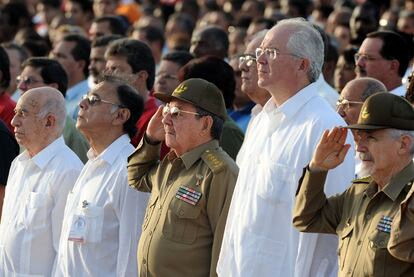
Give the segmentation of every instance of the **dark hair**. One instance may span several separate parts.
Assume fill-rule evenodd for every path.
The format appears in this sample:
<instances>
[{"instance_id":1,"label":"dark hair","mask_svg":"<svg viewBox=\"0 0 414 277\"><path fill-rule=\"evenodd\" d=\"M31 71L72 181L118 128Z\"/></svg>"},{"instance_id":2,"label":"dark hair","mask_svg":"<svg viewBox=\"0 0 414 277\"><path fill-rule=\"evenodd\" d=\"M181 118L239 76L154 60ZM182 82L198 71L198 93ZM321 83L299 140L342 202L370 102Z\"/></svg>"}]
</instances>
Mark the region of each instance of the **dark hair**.
<instances>
[{"instance_id":1,"label":"dark hair","mask_svg":"<svg viewBox=\"0 0 414 277\"><path fill-rule=\"evenodd\" d=\"M266 18L262 17L260 18L255 19L250 23L253 24L264 24L265 26L264 30L265 29L271 29L276 23L276 21L270 18Z\"/></svg>"},{"instance_id":2,"label":"dark hair","mask_svg":"<svg viewBox=\"0 0 414 277\"><path fill-rule=\"evenodd\" d=\"M61 1L59 0L42 0L39 2L43 4L43 5L52 7L56 9L59 9L61 6ZM72 0L70 1L74 1L76 0ZM83 1L81 2L85 2L87 1Z\"/></svg>"},{"instance_id":3,"label":"dark hair","mask_svg":"<svg viewBox=\"0 0 414 277\"><path fill-rule=\"evenodd\" d=\"M141 116L143 112L144 108L144 101L143 99L134 88L120 78L113 75L104 75L102 81L103 82L107 82L111 84L115 87L120 104L126 108L130 111L130 117L123 125L123 129L125 133L127 133L130 138L134 137L137 131L136 124L138 120Z\"/></svg>"},{"instance_id":4,"label":"dark hair","mask_svg":"<svg viewBox=\"0 0 414 277\"><path fill-rule=\"evenodd\" d=\"M108 22L109 26L110 31L111 29L112 34L115 34L125 36L127 28L126 27L122 19L118 16L103 16L94 19L93 22L97 23L101 23Z\"/></svg>"},{"instance_id":5,"label":"dark hair","mask_svg":"<svg viewBox=\"0 0 414 277\"><path fill-rule=\"evenodd\" d=\"M64 36L62 40L66 42L74 42L75 44L71 51L71 54L76 61L82 60L85 61L85 65L83 71L85 77L88 76L88 67L90 62L89 58L90 56L91 46L91 42L86 38L80 35L76 34L71 34Z\"/></svg>"},{"instance_id":6,"label":"dark hair","mask_svg":"<svg viewBox=\"0 0 414 277\"><path fill-rule=\"evenodd\" d=\"M218 116L201 108L197 106L195 106L196 110L196 113L198 113L197 117L200 118L206 116L211 116L213 120L213 123L211 127L210 134L212 138L213 139L220 140L223 128L224 120Z\"/></svg>"},{"instance_id":7,"label":"dark hair","mask_svg":"<svg viewBox=\"0 0 414 277\"><path fill-rule=\"evenodd\" d=\"M404 76L406 70L409 63L410 56L408 47L406 42L404 38L400 35L394 32L390 31L375 31L377 32L372 32L367 35L367 38L377 38L382 40L383 44L380 53L382 57L388 60L396 59L399 63L398 73L400 77Z\"/></svg>"},{"instance_id":8,"label":"dark hair","mask_svg":"<svg viewBox=\"0 0 414 277\"><path fill-rule=\"evenodd\" d=\"M22 69L29 66L40 70L40 74L45 84L50 84L55 83L58 85L58 89L65 97L66 93L68 84L68 77L66 72L60 63L56 60L44 57L33 57L24 61L22 65Z\"/></svg>"},{"instance_id":9,"label":"dark hair","mask_svg":"<svg viewBox=\"0 0 414 277\"><path fill-rule=\"evenodd\" d=\"M199 78L204 79L216 85L222 92L225 103L226 108L232 108L233 101L235 97L235 87L236 83L233 69L228 63L219 58L212 56L206 56L208 57L197 58L190 61L185 66L181 68L179 73L180 81L183 81L192 78Z\"/></svg>"},{"instance_id":10,"label":"dark hair","mask_svg":"<svg viewBox=\"0 0 414 277\"><path fill-rule=\"evenodd\" d=\"M341 55L342 56L343 56L346 63L355 65L355 59L354 57L358 50L356 47L352 46L348 46L348 47L344 49Z\"/></svg>"},{"instance_id":11,"label":"dark hair","mask_svg":"<svg viewBox=\"0 0 414 277\"><path fill-rule=\"evenodd\" d=\"M124 36L116 34L111 34L113 35L107 35L101 36L97 38L91 43L92 48L97 47L105 47L109 45L109 43L115 40L119 39L124 38Z\"/></svg>"},{"instance_id":12,"label":"dark hair","mask_svg":"<svg viewBox=\"0 0 414 277\"><path fill-rule=\"evenodd\" d=\"M168 53L162 57L162 60L164 60L172 62L177 64L181 67L188 63L188 62L194 58L194 56L188 52L186 51L175 51Z\"/></svg>"},{"instance_id":13,"label":"dark hair","mask_svg":"<svg viewBox=\"0 0 414 277\"><path fill-rule=\"evenodd\" d=\"M14 50L18 52L20 56L20 60L21 62L25 61L28 57L29 55L26 49L18 44L13 42L8 42L6 43L2 43L1 46L6 50Z\"/></svg>"},{"instance_id":14,"label":"dark hair","mask_svg":"<svg viewBox=\"0 0 414 277\"><path fill-rule=\"evenodd\" d=\"M160 42L160 44L161 50L165 43L165 40L163 32L161 29L153 26L139 26L135 28L134 31L140 31L144 33L145 37L145 39L152 43L153 42Z\"/></svg>"},{"instance_id":15,"label":"dark hair","mask_svg":"<svg viewBox=\"0 0 414 277\"><path fill-rule=\"evenodd\" d=\"M214 47L215 51L216 52L223 58L227 57L228 54L229 42L227 33L221 28L216 26L210 26L200 31L199 35L206 39L211 47Z\"/></svg>"},{"instance_id":16,"label":"dark hair","mask_svg":"<svg viewBox=\"0 0 414 277\"><path fill-rule=\"evenodd\" d=\"M147 71L148 77L146 81L147 89L151 90L153 86L155 77L155 62L150 48L143 42L138 40L125 38L114 41L109 45L107 51L106 49L105 57L118 56L125 57L128 63L131 67L134 74L142 70Z\"/></svg>"},{"instance_id":17,"label":"dark hair","mask_svg":"<svg viewBox=\"0 0 414 277\"><path fill-rule=\"evenodd\" d=\"M50 50L50 48L48 44L43 40L38 40L28 39L21 44L24 49L29 53L29 56L35 56L39 57L43 56L47 56Z\"/></svg>"},{"instance_id":18,"label":"dark hair","mask_svg":"<svg viewBox=\"0 0 414 277\"><path fill-rule=\"evenodd\" d=\"M93 1L89 0L69 0L66 2L73 2L78 4L84 13L86 12L89 13L93 14Z\"/></svg>"},{"instance_id":19,"label":"dark hair","mask_svg":"<svg viewBox=\"0 0 414 277\"><path fill-rule=\"evenodd\" d=\"M180 24L180 25L190 37L195 27L195 25L194 21L190 15L184 13L176 12L177 13L173 13L169 18L168 21L175 21Z\"/></svg>"},{"instance_id":20,"label":"dark hair","mask_svg":"<svg viewBox=\"0 0 414 277\"><path fill-rule=\"evenodd\" d=\"M0 47L0 71L2 75L2 78L0 82L0 87L5 89L9 87L10 83L10 61L7 53L1 45ZM2 93L3 92L0 92L0 96Z\"/></svg>"}]
</instances>

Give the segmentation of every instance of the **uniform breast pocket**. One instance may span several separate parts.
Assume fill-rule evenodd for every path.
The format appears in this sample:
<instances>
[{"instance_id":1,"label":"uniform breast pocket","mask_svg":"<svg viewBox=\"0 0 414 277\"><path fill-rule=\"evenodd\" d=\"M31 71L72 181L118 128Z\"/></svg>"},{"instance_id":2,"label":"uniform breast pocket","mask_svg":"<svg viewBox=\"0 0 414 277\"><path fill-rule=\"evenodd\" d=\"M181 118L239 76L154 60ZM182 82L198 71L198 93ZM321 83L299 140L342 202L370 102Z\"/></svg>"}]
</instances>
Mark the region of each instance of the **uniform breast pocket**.
<instances>
[{"instance_id":1,"label":"uniform breast pocket","mask_svg":"<svg viewBox=\"0 0 414 277\"><path fill-rule=\"evenodd\" d=\"M187 244L192 244L196 240L198 233L199 225L197 219L199 218L201 211L200 207L189 204L181 200L177 199L173 199L170 204L169 208L166 215L163 227L163 235L168 239L177 242Z\"/></svg>"},{"instance_id":2,"label":"uniform breast pocket","mask_svg":"<svg viewBox=\"0 0 414 277\"><path fill-rule=\"evenodd\" d=\"M345 260L348 254L349 243L352 236L353 230L353 225L347 225L347 226L342 229L342 230L338 232L339 241L337 254L339 255L339 268L342 270L344 267Z\"/></svg>"},{"instance_id":3,"label":"uniform breast pocket","mask_svg":"<svg viewBox=\"0 0 414 277\"><path fill-rule=\"evenodd\" d=\"M270 160L263 160L259 162L258 167L257 178L256 182L257 186L257 194L261 197L268 200L277 202L282 203L288 203L293 201L294 194L296 190L295 183L295 169L282 164L275 163Z\"/></svg>"},{"instance_id":4,"label":"uniform breast pocket","mask_svg":"<svg viewBox=\"0 0 414 277\"><path fill-rule=\"evenodd\" d=\"M387 245L391 234L377 230L376 229L373 233L368 236L369 245L368 246L368 250L366 254L366 261L370 261L365 263L364 262L365 267L364 269L365 273L369 276L386 276L385 272L386 270L385 266L390 264L390 259L391 257L387 249Z\"/></svg>"},{"instance_id":5,"label":"uniform breast pocket","mask_svg":"<svg viewBox=\"0 0 414 277\"><path fill-rule=\"evenodd\" d=\"M101 242L102 238L103 225L104 217L104 208L102 207L94 206L90 205L86 207L81 209L80 213L85 219L86 227L85 238L86 242L95 243Z\"/></svg>"},{"instance_id":6,"label":"uniform breast pocket","mask_svg":"<svg viewBox=\"0 0 414 277\"><path fill-rule=\"evenodd\" d=\"M48 195L44 193L34 192L30 192L27 198L22 221L26 228L30 228L34 229L37 228L41 228L47 225L50 211L50 208L52 204L52 199Z\"/></svg>"}]
</instances>

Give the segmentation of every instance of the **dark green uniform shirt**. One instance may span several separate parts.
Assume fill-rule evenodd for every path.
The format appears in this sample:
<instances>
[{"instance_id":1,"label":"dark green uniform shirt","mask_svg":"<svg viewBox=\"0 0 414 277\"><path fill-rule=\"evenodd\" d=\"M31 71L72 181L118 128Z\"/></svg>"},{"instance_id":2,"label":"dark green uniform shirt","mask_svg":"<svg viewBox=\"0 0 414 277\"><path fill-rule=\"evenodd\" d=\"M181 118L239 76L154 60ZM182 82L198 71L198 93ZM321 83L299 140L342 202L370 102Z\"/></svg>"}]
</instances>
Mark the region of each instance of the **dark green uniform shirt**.
<instances>
[{"instance_id":1,"label":"dark green uniform shirt","mask_svg":"<svg viewBox=\"0 0 414 277\"><path fill-rule=\"evenodd\" d=\"M227 114L227 117L224 122L221 137L219 143L223 150L234 160L236 160L237 155L242 145L244 139L244 135L243 132L233 119L231 119Z\"/></svg>"},{"instance_id":2,"label":"dark green uniform shirt","mask_svg":"<svg viewBox=\"0 0 414 277\"><path fill-rule=\"evenodd\" d=\"M238 169L235 163L218 145L218 140L213 140L186 153L180 157L176 157L172 151L158 164L159 147L148 144L144 138L136 150L129 159L128 170L129 184L139 190L151 193L147 208L138 249L138 263L140 276L181 277L187 276L196 277L216 276L216 267L228 211L237 177Z\"/></svg>"},{"instance_id":3,"label":"dark green uniform shirt","mask_svg":"<svg viewBox=\"0 0 414 277\"><path fill-rule=\"evenodd\" d=\"M339 238L338 252L339 256L339 276L370 276L381 277L404 276L414 276L414 264L404 262L393 257L387 250L387 245L390 238L390 230L392 221L411 186L411 182L414 178L414 166L412 162L391 180L380 192L376 183L370 178L355 180L351 186L343 193L327 199L324 193L324 184L327 172L312 173L307 170L304 175L296 197L293 222L294 226L303 232L334 233L338 234Z\"/></svg>"}]
</instances>

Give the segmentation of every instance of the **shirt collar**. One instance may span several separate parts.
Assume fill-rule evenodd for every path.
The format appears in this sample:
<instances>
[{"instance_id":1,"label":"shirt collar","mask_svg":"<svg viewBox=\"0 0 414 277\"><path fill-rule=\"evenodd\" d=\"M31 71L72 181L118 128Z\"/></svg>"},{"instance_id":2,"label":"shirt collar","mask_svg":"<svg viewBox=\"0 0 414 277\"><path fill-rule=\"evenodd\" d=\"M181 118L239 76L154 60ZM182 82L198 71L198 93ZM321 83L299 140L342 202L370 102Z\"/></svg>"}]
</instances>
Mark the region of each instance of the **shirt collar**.
<instances>
[{"instance_id":1,"label":"shirt collar","mask_svg":"<svg viewBox=\"0 0 414 277\"><path fill-rule=\"evenodd\" d=\"M87 153L89 160L98 159L100 159L112 165L115 160L123 147L128 144L130 143L130 139L128 135L124 134L110 144L102 153L98 155L94 152L92 148L91 147Z\"/></svg>"},{"instance_id":2,"label":"shirt collar","mask_svg":"<svg viewBox=\"0 0 414 277\"><path fill-rule=\"evenodd\" d=\"M180 157L186 169L188 169L201 157L203 153L207 150L217 149L219 146L219 144L217 140L214 139L197 147L185 153ZM170 161L172 157L173 159L173 155L168 155L168 157Z\"/></svg>"},{"instance_id":3,"label":"shirt collar","mask_svg":"<svg viewBox=\"0 0 414 277\"><path fill-rule=\"evenodd\" d=\"M404 169L397 174L391 178L390 182L383 188L383 192L393 201L395 201L399 195L409 182L413 180L414 176L414 165L412 160Z\"/></svg>"},{"instance_id":4,"label":"shirt collar","mask_svg":"<svg viewBox=\"0 0 414 277\"><path fill-rule=\"evenodd\" d=\"M57 154L65 147L65 143L63 137L64 136L61 136L55 140L45 148L38 153L30 159L27 149L24 154L23 159L31 160L35 165L41 169L43 169L49 162Z\"/></svg>"},{"instance_id":5,"label":"shirt collar","mask_svg":"<svg viewBox=\"0 0 414 277\"><path fill-rule=\"evenodd\" d=\"M277 107L272 98L270 98L263 108L264 111L268 113L271 112L280 112L288 118L293 117L297 112L301 110L306 103L311 99L318 96L316 88L316 83L312 83L299 91L294 95L285 101L281 106Z\"/></svg>"}]
</instances>

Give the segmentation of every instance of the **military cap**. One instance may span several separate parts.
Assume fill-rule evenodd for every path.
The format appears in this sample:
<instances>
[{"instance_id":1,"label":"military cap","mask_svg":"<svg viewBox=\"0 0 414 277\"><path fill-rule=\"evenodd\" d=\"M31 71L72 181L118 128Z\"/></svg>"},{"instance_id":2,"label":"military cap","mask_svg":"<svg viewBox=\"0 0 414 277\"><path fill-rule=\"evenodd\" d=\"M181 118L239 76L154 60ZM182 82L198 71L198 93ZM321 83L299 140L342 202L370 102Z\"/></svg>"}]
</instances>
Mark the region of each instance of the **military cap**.
<instances>
[{"instance_id":1,"label":"military cap","mask_svg":"<svg viewBox=\"0 0 414 277\"><path fill-rule=\"evenodd\" d=\"M402 130L414 130L414 109L408 101L402 97L388 92L383 92L372 95L366 99L362 107L357 124L350 125L346 128L361 130L372 130L392 128Z\"/></svg>"},{"instance_id":2,"label":"military cap","mask_svg":"<svg viewBox=\"0 0 414 277\"><path fill-rule=\"evenodd\" d=\"M221 91L213 84L203 79L197 78L192 78L184 81L175 89L171 95L167 95L162 93L154 93L155 97L164 102L168 103L173 100L179 100L187 102L206 111L218 116L224 120L227 114L225 106L223 97Z\"/></svg>"}]
</instances>

